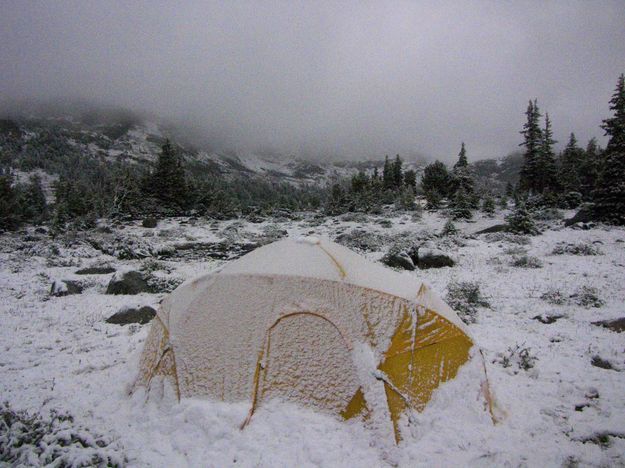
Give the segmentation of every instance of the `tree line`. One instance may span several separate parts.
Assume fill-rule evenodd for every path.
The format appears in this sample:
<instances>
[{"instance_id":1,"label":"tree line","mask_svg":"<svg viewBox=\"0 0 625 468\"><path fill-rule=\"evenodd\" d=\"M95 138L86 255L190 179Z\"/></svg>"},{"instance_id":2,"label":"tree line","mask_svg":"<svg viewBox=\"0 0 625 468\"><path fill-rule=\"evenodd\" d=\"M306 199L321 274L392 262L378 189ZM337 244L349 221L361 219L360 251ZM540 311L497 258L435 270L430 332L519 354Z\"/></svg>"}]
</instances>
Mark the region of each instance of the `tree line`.
<instances>
[{"instance_id":1,"label":"tree line","mask_svg":"<svg viewBox=\"0 0 625 468\"><path fill-rule=\"evenodd\" d=\"M380 213L383 205L394 204L398 210L418 210L414 197L423 195L427 209L448 208L451 219L470 219L475 210L480 209L487 213L494 213L497 196L500 206L507 207L510 198L529 207L551 207L574 208L587 201L595 219L625 225L625 81L621 74L609 106L612 116L602 121L602 127L609 139L605 149L601 149L593 137L583 149L572 132L563 151L556 156L551 120L547 112L543 117L536 100L531 100L525 112L526 121L520 132L522 136L523 160L517 185L508 184L504 193L493 193L486 187L477 187L475 170L468 161L466 144L461 144L457 160L450 169L439 160L427 165L418 184L415 170L406 170L399 154L392 160L387 156L380 172L376 166L371 172L360 171L348 180L336 183L327 188L310 186L296 187L286 183L274 183L257 178L227 179L203 166L195 166L186 161L181 150L169 141L164 143L155 163L147 167L123 161L110 162L102 158L85 157L67 137L47 130L25 142L15 136L21 131L16 127L3 128L7 136L0 143L0 230L16 229L23 223L49 222L58 227L71 222L92 225L97 217L171 216L191 213L219 218L228 218L257 213L263 214L278 210L324 210L329 216L349 212ZM61 175L54 186L55 202L49 207L39 177L33 177L27 183L17 183L10 168L17 160L23 171L38 169Z\"/></svg>"}]
</instances>

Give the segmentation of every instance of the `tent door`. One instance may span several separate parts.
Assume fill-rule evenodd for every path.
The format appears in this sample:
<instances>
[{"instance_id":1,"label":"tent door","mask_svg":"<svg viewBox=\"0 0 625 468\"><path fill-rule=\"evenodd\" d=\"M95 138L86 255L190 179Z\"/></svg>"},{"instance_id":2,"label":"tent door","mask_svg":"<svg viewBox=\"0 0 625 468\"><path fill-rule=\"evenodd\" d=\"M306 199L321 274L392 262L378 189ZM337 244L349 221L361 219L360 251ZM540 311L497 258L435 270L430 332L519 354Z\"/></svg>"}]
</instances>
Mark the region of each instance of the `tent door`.
<instances>
[{"instance_id":1,"label":"tent door","mask_svg":"<svg viewBox=\"0 0 625 468\"><path fill-rule=\"evenodd\" d=\"M277 320L269 330L265 351L264 364L259 376L259 402L275 398L318 409L338 415L345 411L353 400L359 389L359 383L353 362L349 344L332 322L318 314L307 312L298 312L284 316Z\"/></svg>"}]
</instances>

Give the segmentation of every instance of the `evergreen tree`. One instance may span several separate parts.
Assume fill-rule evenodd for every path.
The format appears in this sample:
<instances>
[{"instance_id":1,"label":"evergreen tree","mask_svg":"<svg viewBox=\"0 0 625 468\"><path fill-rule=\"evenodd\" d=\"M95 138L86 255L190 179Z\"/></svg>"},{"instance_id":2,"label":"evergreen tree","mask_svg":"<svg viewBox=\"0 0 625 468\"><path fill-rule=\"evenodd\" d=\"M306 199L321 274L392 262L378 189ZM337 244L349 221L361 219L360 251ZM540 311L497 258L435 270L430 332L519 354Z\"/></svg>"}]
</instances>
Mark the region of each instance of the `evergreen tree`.
<instances>
[{"instance_id":1,"label":"evergreen tree","mask_svg":"<svg viewBox=\"0 0 625 468\"><path fill-rule=\"evenodd\" d=\"M42 187L41 177L38 175L33 175L30 179L29 184L24 187L22 192L21 203L22 207L21 210L24 220L38 224L46 219L48 210L45 194Z\"/></svg>"},{"instance_id":2,"label":"evergreen tree","mask_svg":"<svg viewBox=\"0 0 625 468\"><path fill-rule=\"evenodd\" d=\"M539 232L532 218L523 201L519 200L516 204L513 212L505 218L506 220L510 231L515 233L535 235Z\"/></svg>"},{"instance_id":3,"label":"evergreen tree","mask_svg":"<svg viewBox=\"0 0 625 468\"><path fill-rule=\"evenodd\" d=\"M170 141L167 139L158 158L155 171L150 178L152 194L167 208L177 211L183 210L188 206L190 195L181 158L174 149Z\"/></svg>"},{"instance_id":4,"label":"evergreen tree","mask_svg":"<svg viewBox=\"0 0 625 468\"><path fill-rule=\"evenodd\" d=\"M421 186L424 193L428 196L429 193L432 198L438 198L440 203L440 198L448 195L450 191L451 179L450 175L445 164L437 160L424 168L423 176L421 182Z\"/></svg>"},{"instance_id":5,"label":"evergreen tree","mask_svg":"<svg viewBox=\"0 0 625 468\"><path fill-rule=\"evenodd\" d=\"M426 209L431 210L435 210L441 207L441 196L439 192L435 190L429 190L424 193L426 201Z\"/></svg>"},{"instance_id":6,"label":"evergreen tree","mask_svg":"<svg viewBox=\"0 0 625 468\"><path fill-rule=\"evenodd\" d=\"M416 172L413 170L409 170L404 172L404 185L413 189L413 192L416 192Z\"/></svg>"},{"instance_id":7,"label":"evergreen tree","mask_svg":"<svg viewBox=\"0 0 625 468\"><path fill-rule=\"evenodd\" d=\"M601 155L602 151L600 147L598 146L596 138L591 138L588 143L586 148L584 154L579 173L580 179L580 190L585 200L589 200L597 182L601 166Z\"/></svg>"},{"instance_id":8,"label":"evergreen tree","mask_svg":"<svg viewBox=\"0 0 625 468\"><path fill-rule=\"evenodd\" d=\"M441 236L446 236L455 235L459 233L459 231L453 222L452 219L448 219L445 224L441 232Z\"/></svg>"},{"instance_id":9,"label":"evergreen tree","mask_svg":"<svg viewBox=\"0 0 625 468\"><path fill-rule=\"evenodd\" d=\"M621 74L618 81L616 90L610 102L610 109L613 113L612 117L604 120L602 127L609 139L605 152L603 165L598 181L596 189L593 193L594 207L594 213L597 218L604 221L620 225L625 225L625 76Z\"/></svg>"},{"instance_id":10,"label":"evergreen tree","mask_svg":"<svg viewBox=\"0 0 625 468\"><path fill-rule=\"evenodd\" d=\"M471 210L472 206L468 195L465 191L462 186L456 191L453 201L453 204L451 212L452 219L456 220L461 219L472 219L472 214Z\"/></svg>"},{"instance_id":11,"label":"evergreen tree","mask_svg":"<svg viewBox=\"0 0 625 468\"><path fill-rule=\"evenodd\" d=\"M395 160L392 164L392 187L397 190L401 188L403 182L402 161L398 153Z\"/></svg>"},{"instance_id":12,"label":"evergreen tree","mask_svg":"<svg viewBox=\"0 0 625 468\"><path fill-rule=\"evenodd\" d=\"M384 164L382 176L384 189L389 190L387 189L392 189L394 184L393 165L390 161L388 155L386 155Z\"/></svg>"},{"instance_id":13,"label":"evergreen tree","mask_svg":"<svg viewBox=\"0 0 625 468\"><path fill-rule=\"evenodd\" d=\"M545 115L545 126L542 135L540 154L537 163L537 173L538 177L536 189L540 193L547 191L553 192L557 191L557 169L555 161L555 155L553 151L553 145L557 142L553 138L553 132L551 128L551 121L547 112Z\"/></svg>"},{"instance_id":14,"label":"evergreen tree","mask_svg":"<svg viewBox=\"0 0 625 468\"><path fill-rule=\"evenodd\" d=\"M542 133L539 122L541 115L536 100L530 101L526 112L527 121L524 125L523 129L520 133L524 136L524 142L519 145L525 147L524 160L520 173L519 187L522 191L527 192L534 193L538 191L538 179L540 154L543 140Z\"/></svg>"},{"instance_id":15,"label":"evergreen tree","mask_svg":"<svg viewBox=\"0 0 625 468\"><path fill-rule=\"evenodd\" d=\"M15 189L12 184L13 180L12 175L7 171L2 171L0 167L0 231L5 230L13 230L19 227L21 220L19 211L20 209L17 191Z\"/></svg>"},{"instance_id":16,"label":"evergreen tree","mask_svg":"<svg viewBox=\"0 0 625 468\"><path fill-rule=\"evenodd\" d=\"M566 147L560 156L560 174L559 178L565 193L572 192L579 192L581 184L580 175L580 170L582 166L584 156L583 151L577 144L577 140L574 133L571 133Z\"/></svg>"},{"instance_id":17,"label":"evergreen tree","mask_svg":"<svg viewBox=\"0 0 625 468\"><path fill-rule=\"evenodd\" d=\"M455 204L456 194L459 190L463 190L463 200L465 197L470 207L474 209L478 208L479 199L475 192L475 183L473 173L469 166L464 143L462 143L460 152L458 156L458 161L454 166L452 172L452 176L454 195L452 198L452 205Z\"/></svg>"},{"instance_id":18,"label":"evergreen tree","mask_svg":"<svg viewBox=\"0 0 625 468\"><path fill-rule=\"evenodd\" d=\"M465 144L463 141L461 144L461 148L460 152L458 156L458 160L454 166L454 169L460 168L464 168L468 167L468 160L466 154Z\"/></svg>"},{"instance_id":19,"label":"evergreen tree","mask_svg":"<svg viewBox=\"0 0 625 468\"><path fill-rule=\"evenodd\" d=\"M491 194L487 194L483 199L482 206L482 210L486 215L490 216L494 215L495 211L495 201Z\"/></svg>"}]
</instances>

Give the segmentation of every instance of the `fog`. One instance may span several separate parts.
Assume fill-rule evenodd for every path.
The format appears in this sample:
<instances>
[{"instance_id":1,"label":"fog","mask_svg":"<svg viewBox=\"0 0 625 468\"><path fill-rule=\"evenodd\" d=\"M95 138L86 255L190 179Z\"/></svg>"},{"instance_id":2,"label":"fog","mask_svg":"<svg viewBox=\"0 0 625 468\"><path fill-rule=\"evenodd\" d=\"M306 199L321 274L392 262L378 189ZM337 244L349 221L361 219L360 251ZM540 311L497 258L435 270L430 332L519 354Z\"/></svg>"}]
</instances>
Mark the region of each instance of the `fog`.
<instances>
[{"instance_id":1,"label":"fog","mask_svg":"<svg viewBox=\"0 0 625 468\"><path fill-rule=\"evenodd\" d=\"M572 130L583 145L591 136L602 137L601 120L609 115L608 104L619 74L625 71L625 8L622 1L586 2L566 1L536 2L264 2L66 1L34 2L2 0L0 19L0 99L3 113L16 112L15 100L85 100L150 113L193 126L212 147L245 151L263 149L309 157L371 158L399 153L408 159L419 155L449 161L457 155L462 140L467 144L469 160L501 156L518 148L527 100L537 98L541 111L550 113L556 137L563 144Z\"/></svg>"}]
</instances>

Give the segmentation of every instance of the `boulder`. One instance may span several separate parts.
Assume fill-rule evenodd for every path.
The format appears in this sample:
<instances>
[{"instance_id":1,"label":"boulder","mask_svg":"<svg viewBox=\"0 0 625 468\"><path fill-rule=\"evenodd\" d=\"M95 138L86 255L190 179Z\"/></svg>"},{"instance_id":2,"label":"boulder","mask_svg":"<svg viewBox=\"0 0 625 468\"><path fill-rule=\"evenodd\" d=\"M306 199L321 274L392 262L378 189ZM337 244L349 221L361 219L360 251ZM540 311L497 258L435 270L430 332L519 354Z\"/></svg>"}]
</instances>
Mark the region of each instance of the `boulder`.
<instances>
[{"instance_id":1,"label":"boulder","mask_svg":"<svg viewBox=\"0 0 625 468\"><path fill-rule=\"evenodd\" d=\"M564 315L560 315L556 314L552 315L544 314L543 314L532 317L533 320L536 320L544 324L552 324L556 322L558 320L564 317Z\"/></svg>"},{"instance_id":2,"label":"boulder","mask_svg":"<svg viewBox=\"0 0 625 468\"><path fill-rule=\"evenodd\" d=\"M436 248L432 248L425 245L418 248L417 253L417 266L421 269L448 267L452 267L455 265L455 261L449 256L442 251Z\"/></svg>"},{"instance_id":3,"label":"boulder","mask_svg":"<svg viewBox=\"0 0 625 468\"><path fill-rule=\"evenodd\" d=\"M136 271L131 271L124 273L118 273L113 276L108 285L106 292L106 294L113 294L117 295L122 294L132 295L144 292L150 292L150 288L146 280L140 272Z\"/></svg>"},{"instance_id":4,"label":"boulder","mask_svg":"<svg viewBox=\"0 0 625 468\"><path fill-rule=\"evenodd\" d=\"M84 268L75 272L75 274L82 275L97 275L114 273L116 270L115 268L108 266L94 266L90 267Z\"/></svg>"},{"instance_id":5,"label":"boulder","mask_svg":"<svg viewBox=\"0 0 625 468\"><path fill-rule=\"evenodd\" d=\"M415 269L415 266L412 259L407 253L403 251L397 252L390 252L384 256L381 260L385 265L392 267L411 271Z\"/></svg>"},{"instance_id":6,"label":"boulder","mask_svg":"<svg viewBox=\"0 0 625 468\"><path fill-rule=\"evenodd\" d=\"M156 314L155 309L149 306L144 306L135 308L129 307L124 308L114 314L105 321L108 323L122 325L135 324L133 323L142 324L147 324L153 319Z\"/></svg>"},{"instance_id":7,"label":"boulder","mask_svg":"<svg viewBox=\"0 0 625 468\"><path fill-rule=\"evenodd\" d=\"M54 280L51 286L50 295L58 297L82 293L83 288L81 284L75 281L67 280Z\"/></svg>"},{"instance_id":8,"label":"boulder","mask_svg":"<svg viewBox=\"0 0 625 468\"><path fill-rule=\"evenodd\" d=\"M615 332L620 333L625 331L625 316L620 318L611 320L605 320L592 322L593 325L603 327Z\"/></svg>"},{"instance_id":9,"label":"boulder","mask_svg":"<svg viewBox=\"0 0 625 468\"><path fill-rule=\"evenodd\" d=\"M142 227L147 228L156 228L158 223L157 219L153 217L147 217L143 219L142 223Z\"/></svg>"},{"instance_id":10,"label":"boulder","mask_svg":"<svg viewBox=\"0 0 625 468\"><path fill-rule=\"evenodd\" d=\"M571 218L564 220L564 226L571 226L580 223L584 224L589 222L594 221L591 209L587 207L582 208Z\"/></svg>"},{"instance_id":11,"label":"boulder","mask_svg":"<svg viewBox=\"0 0 625 468\"><path fill-rule=\"evenodd\" d=\"M476 232L475 234L482 234L500 232L506 232L510 229L508 224L497 224Z\"/></svg>"}]
</instances>

